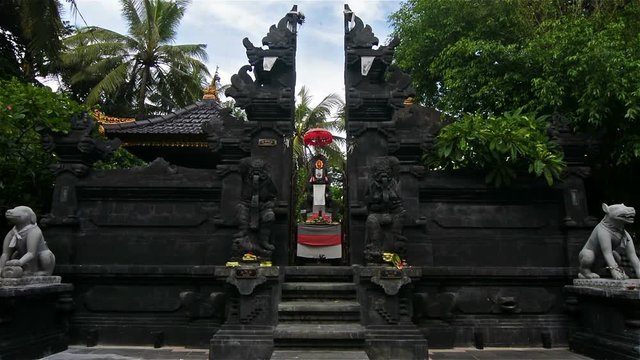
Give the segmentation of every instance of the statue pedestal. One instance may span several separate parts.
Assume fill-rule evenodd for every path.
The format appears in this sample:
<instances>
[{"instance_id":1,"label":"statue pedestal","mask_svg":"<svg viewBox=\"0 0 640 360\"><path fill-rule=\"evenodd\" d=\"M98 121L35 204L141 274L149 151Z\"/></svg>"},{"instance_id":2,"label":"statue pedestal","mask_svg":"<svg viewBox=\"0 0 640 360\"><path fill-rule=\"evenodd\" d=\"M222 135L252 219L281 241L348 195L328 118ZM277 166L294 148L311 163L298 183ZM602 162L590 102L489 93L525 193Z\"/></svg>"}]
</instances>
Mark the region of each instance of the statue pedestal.
<instances>
[{"instance_id":1,"label":"statue pedestal","mask_svg":"<svg viewBox=\"0 0 640 360\"><path fill-rule=\"evenodd\" d=\"M225 322L212 338L210 342L210 360L216 359L242 360L247 359L266 360L270 359L274 348L273 331L277 321L277 308L280 295L279 282L280 272L278 267L262 267L255 265L242 265L235 267L228 267L216 269L215 277L219 279L225 280L230 288L226 292L228 296L226 300L226 318Z\"/></svg>"},{"instance_id":2,"label":"statue pedestal","mask_svg":"<svg viewBox=\"0 0 640 360\"><path fill-rule=\"evenodd\" d=\"M413 311L412 306L413 294L411 282L420 278L421 274L421 268L410 268L398 269L394 267L380 266L356 267L356 273L362 322L366 327L365 350L371 360L422 360L427 358L427 341L422 333L411 321Z\"/></svg>"},{"instance_id":3,"label":"statue pedestal","mask_svg":"<svg viewBox=\"0 0 640 360\"><path fill-rule=\"evenodd\" d=\"M71 292L74 287L70 284L61 284L59 276L47 276L43 277L28 277L8 279L0 278L0 359L29 359L40 358L58 352L66 350L68 345L67 333L68 329L69 314L73 306Z\"/></svg>"},{"instance_id":4,"label":"statue pedestal","mask_svg":"<svg viewBox=\"0 0 640 360\"><path fill-rule=\"evenodd\" d=\"M567 296L567 309L575 315L577 325L571 329L569 341L570 348L575 352L598 359L634 360L640 359L640 280L636 279L621 281L609 279L576 279L573 286L565 286L565 292Z\"/></svg>"}]
</instances>

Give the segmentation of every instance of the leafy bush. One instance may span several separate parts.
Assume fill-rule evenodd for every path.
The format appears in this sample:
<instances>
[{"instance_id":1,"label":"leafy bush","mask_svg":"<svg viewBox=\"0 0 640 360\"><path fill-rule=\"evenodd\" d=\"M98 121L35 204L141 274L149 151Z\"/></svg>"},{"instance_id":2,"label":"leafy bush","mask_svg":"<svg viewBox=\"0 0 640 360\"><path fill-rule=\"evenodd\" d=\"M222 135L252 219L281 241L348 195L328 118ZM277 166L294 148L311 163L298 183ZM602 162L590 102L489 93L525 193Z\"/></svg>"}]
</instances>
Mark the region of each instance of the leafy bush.
<instances>
[{"instance_id":1,"label":"leafy bush","mask_svg":"<svg viewBox=\"0 0 640 360\"><path fill-rule=\"evenodd\" d=\"M47 130L59 132L67 132L70 128L69 120L74 113L86 111L86 108L71 100L66 96L52 92L49 88L25 84L14 79L0 82L0 207L5 208L20 205L26 205L39 210L49 201L53 183L53 175L48 167L54 162L54 155L42 148L39 132Z\"/></svg>"},{"instance_id":2,"label":"leafy bush","mask_svg":"<svg viewBox=\"0 0 640 360\"><path fill-rule=\"evenodd\" d=\"M461 119L450 124L441 130L432 152L425 155L424 159L431 169L482 169L487 171L486 181L497 186L509 184L517 177L518 173L526 171L537 176L543 176L549 185L559 178L565 166L562 153L549 139L546 132L547 128L545 117L536 117L531 114L522 114L520 110L506 112L501 116L474 114L467 114Z\"/></svg>"}]
</instances>

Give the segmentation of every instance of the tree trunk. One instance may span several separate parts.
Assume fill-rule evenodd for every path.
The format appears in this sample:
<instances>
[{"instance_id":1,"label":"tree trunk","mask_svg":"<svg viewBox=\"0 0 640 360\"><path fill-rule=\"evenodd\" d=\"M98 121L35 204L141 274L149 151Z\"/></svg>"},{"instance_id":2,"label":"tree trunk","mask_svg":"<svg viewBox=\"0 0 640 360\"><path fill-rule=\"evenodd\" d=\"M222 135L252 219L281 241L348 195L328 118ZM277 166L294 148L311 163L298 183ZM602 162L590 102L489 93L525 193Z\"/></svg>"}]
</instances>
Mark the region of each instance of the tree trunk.
<instances>
[{"instance_id":1,"label":"tree trunk","mask_svg":"<svg viewBox=\"0 0 640 360\"><path fill-rule=\"evenodd\" d=\"M147 89L146 88L148 80L149 74L149 66L145 65L143 69L142 77L140 87L138 98L138 102L137 111L138 113L137 118L140 119L144 118L147 114L146 113L145 105L146 93Z\"/></svg>"}]
</instances>

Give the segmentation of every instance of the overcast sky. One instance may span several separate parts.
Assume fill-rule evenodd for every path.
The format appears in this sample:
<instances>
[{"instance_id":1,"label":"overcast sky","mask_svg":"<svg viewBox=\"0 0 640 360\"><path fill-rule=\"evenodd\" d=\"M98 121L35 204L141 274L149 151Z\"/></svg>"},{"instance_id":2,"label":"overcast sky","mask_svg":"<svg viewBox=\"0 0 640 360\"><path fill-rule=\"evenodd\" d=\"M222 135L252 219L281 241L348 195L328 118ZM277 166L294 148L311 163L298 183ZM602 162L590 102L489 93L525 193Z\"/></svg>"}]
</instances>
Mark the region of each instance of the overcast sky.
<instances>
[{"instance_id":1,"label":"overcast sky","mask_svg":"<svg viewBox=\"0 0 640 360\"><path fill-rule=\"evenodd\" d=\"M230 77L238 71L240 67L248 63L242 41L246 36L258 47L272 24L276 24L291 8L293 4L297 4L299 9L306 17L305 23L300 27L298 35L297 68L297 91L303 84L312 92L314 104L330 93L337 93L344 97L343 71L343 6L345 1L323 0L290 1L272 0L254 1L232 0L193 0L186 11L177 35L176 44L186 44L201 43L207 45L208 59L207 65L212 75L218 65L222 84L230 84ZM127 28L120 12L120 3L116 0L76 0L79 10L89 26L98 26L126 34ZM370 24L382 44L387 43L390 30L387 17L399 8L401 1L368 0L348 1L349 6L366 24ZM73 17L68 8L64 17L76 26L84 26L83 20L78 16Z\"/></svg>"}]
</instances>

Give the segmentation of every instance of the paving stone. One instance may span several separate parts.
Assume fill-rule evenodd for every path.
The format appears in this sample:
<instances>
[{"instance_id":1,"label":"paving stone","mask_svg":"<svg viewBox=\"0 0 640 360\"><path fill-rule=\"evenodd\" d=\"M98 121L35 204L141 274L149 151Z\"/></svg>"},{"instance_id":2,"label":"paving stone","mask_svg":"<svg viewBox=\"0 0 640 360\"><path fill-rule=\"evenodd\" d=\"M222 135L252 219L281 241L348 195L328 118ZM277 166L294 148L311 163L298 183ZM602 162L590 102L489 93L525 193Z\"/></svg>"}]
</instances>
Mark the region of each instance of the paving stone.
<instances>
[{"instance_id":1,"label":"paving stone","mask_svg":"<svg viewBox=\"0 0 640 360\"><path fill-rule=\"evenodd\" d=\"M591 358L576 354L566 349L532 349L528 348L506 349L497 349L493 348L484 350L472 349L457 349L435 350L429 350L429 360L592 360Z\"/></svg>"},{"instance_id":2,"label":"paving stone","mask_svg":"<svg viewBox=\"0 0 640 360\"><path fill-rule=\"evenodd\" d=\"M81 346L70 346L68 350L41 359L44 360L152 360L208 360L208 350L204 349L197 349L175 348L170 347L157 349L146 347L130 347L108 346L87 347Z\"/></svg>"},{"instance_id":3,"label":"paving stone","mask_svg":"<svg viewBox=\"0 0 640 360\"><path fill-rule=\"evenodd\" d=\"M304 349L299 350L275 350L270 360L367 360L369 359L365 352L361 350L326 350Z\"/></svg>"},{"instance_id":4,"label":"paving stone","mask_svg":"<svg viewBox=\"0 0 640 360\"><path fill-rule=\"evenodd\" d=\"M165 348L155 349L149 347L101 346L94 347L70 346L68 350L41 359L44 360L208 360L208 349ZM501 349L491 348L480 350L469 348L457 348L453 349L438 349L429 351L429 360L594 360L572 352L567 349L547 349L515 348ZM366 353L362 350L343 349L345 350L331 349L324 350L313 348L297 349L277 349L272 355L271 360L368 360Z\"/></svg>"}]
</instances>

